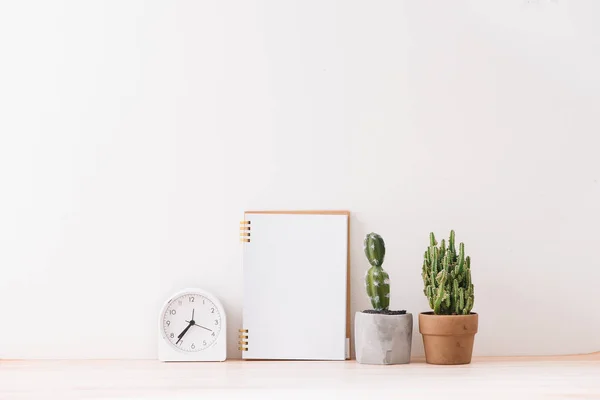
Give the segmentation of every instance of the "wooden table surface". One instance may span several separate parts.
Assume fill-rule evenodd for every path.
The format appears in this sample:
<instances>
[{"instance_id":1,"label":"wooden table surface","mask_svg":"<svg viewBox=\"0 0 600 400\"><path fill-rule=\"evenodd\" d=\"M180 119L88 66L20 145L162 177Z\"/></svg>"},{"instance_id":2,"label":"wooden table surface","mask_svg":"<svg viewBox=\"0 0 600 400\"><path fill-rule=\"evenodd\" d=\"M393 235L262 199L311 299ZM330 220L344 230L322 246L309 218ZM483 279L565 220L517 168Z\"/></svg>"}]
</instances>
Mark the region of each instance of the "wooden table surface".
<instances>
[{"instance_id":1,"label":"wooden table surface","mask_svg":"<svg viewBox=\"0 0 600 400\"><path fill-rule=\"evenodd\" d=\"M441 366L429 365L420 360L405 365L383 366L360 365L354 361L336 362L292 361L249 361L233 360L220 363L162 363L150 360L136 361L102 360L94 361L22 361L0 360L0 400L47 399L159 399L168 400L195 399L259 399L274 398L282 400L303 399L324 395L329 398L381 400L394 399L541 399L600 399L600 352L588 355L555 357L522 357L474 358L472 364L461 366Z\"/></svg>"}]
</instances>

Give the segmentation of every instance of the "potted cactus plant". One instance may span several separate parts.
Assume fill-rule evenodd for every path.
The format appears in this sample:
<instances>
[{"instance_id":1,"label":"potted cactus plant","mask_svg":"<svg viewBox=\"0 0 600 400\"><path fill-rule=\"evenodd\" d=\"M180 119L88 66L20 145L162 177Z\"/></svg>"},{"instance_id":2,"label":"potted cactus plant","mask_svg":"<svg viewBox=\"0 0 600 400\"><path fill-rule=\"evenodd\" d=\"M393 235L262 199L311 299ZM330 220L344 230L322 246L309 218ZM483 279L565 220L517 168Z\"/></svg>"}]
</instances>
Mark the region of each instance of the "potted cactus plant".
<instances>
[{"instance_id":1,"label":"potted cactus plant","mask_svg":"<svg viewBox=\"0 0 600 400\"><path fill-rule=\"evenodd\" d=\"M367 271L365 277L366 291L373 308L355 313L355 343L356 359L358 363L367 364L405 364L410 363L413 325L413 316L405 310L389 310L390 296L390 290L389 275L382 267L385 255L385 244L383 238L375 233L369 233L364 240L364 252L371 266Z\"/></svg>"},{"instance_id":2,"label":"potted cactus plant","mask_svg":"<svg viewBox=\"0 0 600 400\"><path fill-rule=\"evenodd\" d=\"M459 364L467 364L471 362L474 339L478 329L478 314L471 311L474 304L474 287L471 277L471 258L465 255L464 243L460 242L458 255L455 246L455 233L452 229L447 247L444 239L438 244L433 233L430 233L430 243L424 255L422 274L424 285L423 291L428 300L432 311L419 314L419 330L423 338L427 363L448 365Z\"/></svg>"}]
</instances>

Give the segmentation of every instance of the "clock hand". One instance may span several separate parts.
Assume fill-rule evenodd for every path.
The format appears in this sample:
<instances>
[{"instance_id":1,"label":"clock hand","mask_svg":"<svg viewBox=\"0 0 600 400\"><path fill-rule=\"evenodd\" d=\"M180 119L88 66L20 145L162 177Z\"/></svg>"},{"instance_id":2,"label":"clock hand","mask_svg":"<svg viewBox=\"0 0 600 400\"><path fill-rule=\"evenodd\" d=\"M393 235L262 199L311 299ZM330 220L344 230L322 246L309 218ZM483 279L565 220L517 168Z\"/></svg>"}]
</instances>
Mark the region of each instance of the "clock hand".
<instances>
[{"instance_id":1,"label":"clock hand","mask_svg":"<svg viewBox=\"0 0 600 400\"><path fill-rule=\"evenodd\" d=\"M212 332L212 330L203 326L196 324L195 321L188 321L186 320L185 322L191 323L191 324L207 330Z\"/></svg>"},{"instance_id":2,"label":"clock hand","mask_svg":"<svg viewBox=\"0 0 600 400\"><path fill-rule=\"evenodd\" d=\"M192 325L194 325L195 324L190 322L186 328L178 335L178 339L176 343L177 345L182 338L187 332Z\"/></svg>"},{"instance_id":3,"label":"clock hand","mask_svg":"<svg viewBox=\"0 0 600 400\"><path fill-rule=\"evenodd\" d=\"M191 318L192 322L194 319L194 315L195 309L193 309L192 316L192 320Z\"/></svg>"}]
</instances>

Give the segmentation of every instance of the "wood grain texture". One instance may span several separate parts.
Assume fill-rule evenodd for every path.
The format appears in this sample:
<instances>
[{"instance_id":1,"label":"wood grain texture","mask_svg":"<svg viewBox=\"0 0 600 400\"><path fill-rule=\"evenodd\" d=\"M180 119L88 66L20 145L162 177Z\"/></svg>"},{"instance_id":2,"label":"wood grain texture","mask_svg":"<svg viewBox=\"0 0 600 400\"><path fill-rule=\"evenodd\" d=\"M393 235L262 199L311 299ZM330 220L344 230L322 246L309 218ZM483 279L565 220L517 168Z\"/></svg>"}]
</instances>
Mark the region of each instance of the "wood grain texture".
<instances>
[{"instance_id":1,"label":"wood grain texture","mask_svg":"<svg viewBox=\"0 0 600 400\"><path fill-rule=\"evenodd\" d=\"M238 360L215 363L162 363L150 360L138 361L99 360L95 361L0 361L0 400L22 400L55 398L64 400L75 399L158 399L171 400L204 398L219 399L304 399L317 395L330 398L361 399L383 396L387 398L444 399L577 399L600 399L600 353L594 354L553 357L475 357L472 364L461 366L436 366L417 361L410 364L387 366L362 365L352 361L327 362L323 361L256 361L251 363Z\"/></svg>"}]
</instances>

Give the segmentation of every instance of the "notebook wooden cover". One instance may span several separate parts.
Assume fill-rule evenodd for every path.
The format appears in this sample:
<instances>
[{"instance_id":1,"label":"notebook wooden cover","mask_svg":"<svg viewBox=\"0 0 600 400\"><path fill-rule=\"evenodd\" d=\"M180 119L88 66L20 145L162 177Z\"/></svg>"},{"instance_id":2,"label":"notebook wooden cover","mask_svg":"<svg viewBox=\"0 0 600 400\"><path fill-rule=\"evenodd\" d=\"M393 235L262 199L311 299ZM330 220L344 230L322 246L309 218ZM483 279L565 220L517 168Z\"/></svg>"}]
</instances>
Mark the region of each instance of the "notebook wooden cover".
<instances>
[{"instance_id":1,"label":"notebook wooden cover","mask_svg":"<svg viewBox=\"0 0 600 400\"><path fill-rule=\"evenodd\" d=\"M350 357L350 263L349 248L350 228L348 211L247 211L241 224L240 235L244 247L243 256L244 291L243 296L243 326L240 330L239 341L243 359L343 360Z\"/></svg>"}]
</instances>

